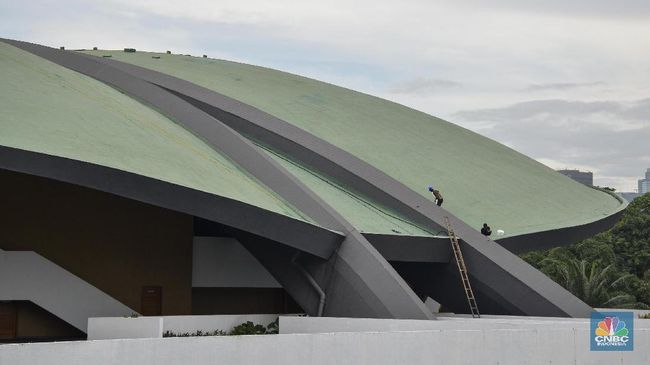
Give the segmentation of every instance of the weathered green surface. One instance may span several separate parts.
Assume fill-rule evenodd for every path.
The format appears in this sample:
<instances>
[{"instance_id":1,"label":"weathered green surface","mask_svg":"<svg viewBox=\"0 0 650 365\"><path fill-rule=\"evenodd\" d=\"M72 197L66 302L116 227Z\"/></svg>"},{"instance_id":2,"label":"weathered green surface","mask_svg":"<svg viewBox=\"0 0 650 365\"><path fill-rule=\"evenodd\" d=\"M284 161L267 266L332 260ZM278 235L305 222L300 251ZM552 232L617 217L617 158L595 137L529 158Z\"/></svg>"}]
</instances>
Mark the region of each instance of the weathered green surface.
<instances>
[{"instance_id":1,"label":"weathered green surface","mask_svg":"<svg viewBox=\"0 0 650 365\"><path fill-rule=\"evenodd\" d=\"M119 51L89 51L93 55L112 54L113 58L166 73L187 80L245 102L308 131L370 163L425 196L429 196L425 186L432 184L441 191L445 199L444 207L477 228L485 221L495 230L503 228L508 236L582 224L600 219L624 208L623 204L606 194L585 187L531 159L496 142L442 120L395 103L314 80L265 68L225 61L176 55L157 54L161 59L152 59L152 53L126 53Z\"/></svg>"},{"instance_id":2,"label":"weathered green surface","mask_svg":"<svg viewBox=\"0 0 650 365\"><path fill-rule=\"evenodd\" d=\"M234 199L302 220L300 214L218 152L212 149L202 141L166 117L100 82L62 67L4 43L0 42L0 145L79 160L123 170Z\"/></svg>"},{"instance_id":3,"label":"weathered green surface","mask_svg":"<svg viewBox=\"0 0 650 365\"><path fill-rule=\"evenodd\" d=\"M272 157L330 205L362 233L372 233L398 235L423 236L433 236L436 232L429 232L417 226L401 215L363 195L345 187L330 178L310 169L291 159L276 152L267 150L268 154Z\"/></svg>"}]
</instances>

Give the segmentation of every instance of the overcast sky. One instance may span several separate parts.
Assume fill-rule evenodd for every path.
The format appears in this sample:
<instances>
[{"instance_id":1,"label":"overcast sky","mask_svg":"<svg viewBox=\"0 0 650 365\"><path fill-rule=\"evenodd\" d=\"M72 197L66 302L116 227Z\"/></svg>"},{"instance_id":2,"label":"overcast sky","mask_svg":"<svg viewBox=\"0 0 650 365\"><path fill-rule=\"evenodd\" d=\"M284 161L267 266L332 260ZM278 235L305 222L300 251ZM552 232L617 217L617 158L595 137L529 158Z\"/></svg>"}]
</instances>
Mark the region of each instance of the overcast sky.
<instances>
[{"instance_id":1,"label":"overcast sky","mask_svg":"<svg viewBox=\"0 0 650 365\"><path fill-rule=\"evenodd\" d=\"M593 170L596 184L634 192L637 181L650 165L650 0L498 0L484 1L458 0L395 1L363 0L294 1L282 0L111 0L96 1L70 0L0 0L0 36L71 48L133 48L158 51L169 50L251 63L293 72L387 98L454 122L505 144L552 167Z\"/></svg>"}]
</instances>

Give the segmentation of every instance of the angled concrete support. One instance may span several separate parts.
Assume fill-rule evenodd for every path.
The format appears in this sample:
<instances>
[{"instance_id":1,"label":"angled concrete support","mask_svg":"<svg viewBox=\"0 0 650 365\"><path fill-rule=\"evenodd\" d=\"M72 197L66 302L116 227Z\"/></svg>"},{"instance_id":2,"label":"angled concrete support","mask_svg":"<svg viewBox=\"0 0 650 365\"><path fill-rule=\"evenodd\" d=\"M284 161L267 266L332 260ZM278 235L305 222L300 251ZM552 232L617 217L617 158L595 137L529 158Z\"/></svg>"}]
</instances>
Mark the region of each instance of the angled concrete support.
<instances>
[{"instance_id":1,"label":"angled concrete support","mask_svg":"<svg viewBox=\"0 0 650 365\"><path fill-rule=\"evenodd\" d=\"M399 275L394 276L400 279L390 283L391 277L387 277L386 272L393 273L394 269L386 261L385 266L376 265L376 261L383 261L380 255L347 237L340 249L327 261L313 256L300 255L300 264L325 292L326 300L322 315L341 317L389 318L433 319L433 315L423 307L423 303L410 289L406 291L400 286L403 282ZM309 315L316 316L320 314L322 297L304 273L291 261L295 257L296 251L286 247L282 247L271 241L242 232L232 234L262 264ZM388 288L394 293L393 297L382 297ZM409 302L403 299L404 292L409 293Z\"/></svg>"},{"instance_id":2,"label":"angled concrete support","mask_svg":"<svg viewBox=\"0 0 650 365\"><path fill-rule=\"evenodd\" d=\"M293 260L298 252L294 249L265 238L243 231L228 229L224 230L216 229L214 231L234 237L258 260L309 315L316 316L322 311L324 316L351 317L432 319L433 315L425 308L423 303L383 257L366 242L355 236L359 232L353 232L346 237L340 248L327 259L304 253L299 256L300 268L295 265ZM318 287L325 291L326 298L325 306L321 309L321 296L308 276L314 279ZM393 293L392 297L384 296L388 289ZM203 231L210 231L209 227L203 226Z\"/></svg>"},{"instance_id":3,"label":"angled concrete support","mask_svg":"<svg viewBox=\"0 0 650 365\"><path fill-rule=\"evenodd\" d=\"M329 277L327 284L328 302L324 314L328 316L369 317L380 318L402 318L419 319L433 318L433 314L425 307L423 303L397 273L391 265L366 241L359 238L360 233L355 231L350 233L337 252L335 257L330 260L332 266L330 270L319 270L315 276L323 278ZM402 295L408 295L410 300L405 302ZM393 295L379 296L385 293L394 293ZM388 271L391 275L387 276Z\"/></svg>"},{"instance_id":4,"label":"angled concrete support","mask_svg":"<svg viewBox=\"0 0 650 365\"><path fill-rule=\"evenodd\" d=\"M309 315L316 316L318 312L318 308L320 300L318 293L316 293L308 281L291 261L297 251L289 247L278 245L276 242L256 236L246 232L240 232L232 234L266 269L282 286L289 294L305 311Z\"/></svg>"},{"instance_id":5,"label":"angled concrete support","mask_svg":"<svg viewBox=\"0 0 650 365\"><path fill-rule=\"evenodd\" d=\"M29 300L82 331L87 332L87 320L91 317L122 316L132 315L135 311L78 277L34 252L30 251L8 251L0 250L0 301L11 300Z\"/></svg>"}]
</instances>

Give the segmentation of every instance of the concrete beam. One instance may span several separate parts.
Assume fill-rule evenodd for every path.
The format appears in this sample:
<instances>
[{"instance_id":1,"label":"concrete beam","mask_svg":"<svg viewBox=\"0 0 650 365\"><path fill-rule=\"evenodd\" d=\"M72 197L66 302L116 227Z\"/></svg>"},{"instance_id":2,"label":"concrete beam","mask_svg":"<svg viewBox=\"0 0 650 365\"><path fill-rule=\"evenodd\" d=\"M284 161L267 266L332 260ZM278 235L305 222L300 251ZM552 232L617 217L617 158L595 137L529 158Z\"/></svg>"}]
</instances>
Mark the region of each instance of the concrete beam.
<instances>
[{"instance_id":1,"label":"concrete beam","mask_svg":"<svg viewBox=\"0 0 650 365\"><path fill-rule=\"evenodd\" d=\"M8 251L0 250L0 301L23 300L28 300L38 305L81 331L87 332L87 318L102 316L126 316L137 312L78 277L33 251Z\"/></svg>"},{"instance_id":2,"label":"concrete beam","mask_svg":"<svg viewBox=\"0 0 650 365\"><path fill-rule=\"evenodd\" d=\"M504 238L495 241L513 253L517 254L535 250L544 250L556 247L569 245L591 237L596 233L605 231L613 227L622 217L624 209L614 214L596 221L582 225L562 228L547 231Z\"/></svg>"}]
</instances>

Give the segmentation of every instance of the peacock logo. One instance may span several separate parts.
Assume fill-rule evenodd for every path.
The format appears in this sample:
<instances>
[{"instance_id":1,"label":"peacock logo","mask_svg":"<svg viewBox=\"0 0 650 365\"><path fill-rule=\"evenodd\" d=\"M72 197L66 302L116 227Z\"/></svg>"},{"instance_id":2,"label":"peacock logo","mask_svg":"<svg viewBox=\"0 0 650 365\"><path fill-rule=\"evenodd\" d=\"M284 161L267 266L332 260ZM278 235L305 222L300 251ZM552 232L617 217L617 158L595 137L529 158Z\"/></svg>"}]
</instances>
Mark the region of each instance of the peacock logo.
<instances>
[{"instance_id":1,"label":"peacock logo","mask_svg":"<svg viewBox=\"0 0 650 365\"><path fill-rule=\"evenodd\" d=\"M603 313L593 312L591 318L592 337L591 346L591 351L633 351L633 319L632 312L613 312Z\"/></svg>"},{"instance_id":2,"label":"peacock logo","mask_svg":"<svg viewBox=\"0 0 650 365\"><path fill-rule=\"evenodd\" d=\"M599 322L597 327L595 331L595 336L627 336L629 332L624 321L621 320L617 317L606 317L604 320Z\"/></svg>"}]
</instances>

